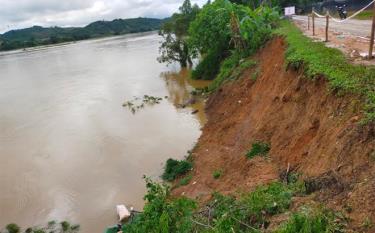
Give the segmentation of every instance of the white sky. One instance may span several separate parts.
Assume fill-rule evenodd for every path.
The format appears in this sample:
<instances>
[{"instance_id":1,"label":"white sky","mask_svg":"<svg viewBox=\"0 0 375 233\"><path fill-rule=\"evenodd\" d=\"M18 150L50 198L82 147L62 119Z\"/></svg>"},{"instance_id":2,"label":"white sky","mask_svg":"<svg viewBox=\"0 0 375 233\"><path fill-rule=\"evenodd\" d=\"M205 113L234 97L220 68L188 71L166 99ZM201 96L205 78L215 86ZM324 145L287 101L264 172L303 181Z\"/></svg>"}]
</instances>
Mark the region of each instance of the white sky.
<instances>
[{"instance_id":1,"label":"white sky","mask_svg":"<svg viewBox=\"0 0 375 233\"><path fill-rule=\"evenodd\" d=\"M148 17L159 18L167 17L179 9L177 8L182 4L183 0L0 0L0 33L13 29L17 29L29 27L36 25L43 26L84 26L94 21L101 20L112 20L118 18ZM207 0L192 0L192 3L204 4Z\"/></svg>"}]
</instances>

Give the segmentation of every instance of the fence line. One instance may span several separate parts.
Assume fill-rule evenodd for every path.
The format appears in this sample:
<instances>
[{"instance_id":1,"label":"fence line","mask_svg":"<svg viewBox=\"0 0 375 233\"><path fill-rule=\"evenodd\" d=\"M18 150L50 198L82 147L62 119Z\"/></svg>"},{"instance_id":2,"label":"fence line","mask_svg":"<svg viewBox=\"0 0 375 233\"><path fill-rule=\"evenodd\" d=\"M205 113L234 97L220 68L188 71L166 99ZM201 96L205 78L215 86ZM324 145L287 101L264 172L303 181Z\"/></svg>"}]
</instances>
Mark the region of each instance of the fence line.
<instances>
[{"instance_id":1,"label":"fence line","mask_svg":"<svg viewBox=\"0 0 375 233\"><path fill-rule=\"evenodd\" d=\"M313 36L315 36L315 15L319 18L326 18L325 39L326 42L328 42L328 36L329 22L329 18L331 18L334 22L341 23L345 22L355 17L373 4L374 4L374 8L371 32L370 46L369 49L368 59L372 58L373 47L374 43L375 23L375 0L373 0L367 5L353 14L349 17L345 19L341 20L337 19L331 15L329 11L326 12L326 15L321 15L319 14L313 9L311 14L312 22ZM310 15L308 15L308 31L310 27Z\"/></svg>"}]
</instances>

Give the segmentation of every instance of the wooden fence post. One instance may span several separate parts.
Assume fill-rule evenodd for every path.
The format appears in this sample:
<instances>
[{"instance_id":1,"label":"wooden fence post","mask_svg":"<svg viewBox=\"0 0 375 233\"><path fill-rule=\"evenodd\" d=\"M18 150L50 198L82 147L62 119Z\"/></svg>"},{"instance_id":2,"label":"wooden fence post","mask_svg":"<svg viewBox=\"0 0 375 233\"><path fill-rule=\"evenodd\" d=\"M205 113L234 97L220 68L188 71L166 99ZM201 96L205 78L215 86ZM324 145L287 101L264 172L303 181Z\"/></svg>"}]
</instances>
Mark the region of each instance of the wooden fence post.
<instances>
[{"instance_id":1,"label":"wooden fence post","mask_svg":"<svg viewBox=\"0 0 375 233\"><path fill-rule=\"evenodd\" d=\"M308 19L308 30L310 30L310 15L309 14L307 15Z\"/></svg>"},{"instance_id":2,"label":"wooden fence post","mask_svg":"<svg viewBox=\"0 0 375 233\"><path fill-rule=\"evenodd\" d=\"M374 40L375 21L375 2L374 4L373 9L374 13L372 21L371 33L370 38L370 43L369 50L368 59L372 59L373 55L372 57L373 52Z\"/></svg>"},{"instance_id":3,"label":"wooden fence post","mask_svg":"<svg viewBox=\"0 0 375 233\"><path fill-rule=\"evenodd\" d=\"M312 17L312 24L313 36L315 36L315 15L313 12Z\"/></svg>"},{"instance_id":4,"label":"wooden fence post","mask_svg":"<svg viewBox=\"0 0 375 233\"><path fill-rule=\"evenodd\" d=\"M326 18L326 25L325 34L326 38L325 36L325 42L328 42L328 38L329 26L329 16L327 13Z\"/></svg>"}]
</instances>

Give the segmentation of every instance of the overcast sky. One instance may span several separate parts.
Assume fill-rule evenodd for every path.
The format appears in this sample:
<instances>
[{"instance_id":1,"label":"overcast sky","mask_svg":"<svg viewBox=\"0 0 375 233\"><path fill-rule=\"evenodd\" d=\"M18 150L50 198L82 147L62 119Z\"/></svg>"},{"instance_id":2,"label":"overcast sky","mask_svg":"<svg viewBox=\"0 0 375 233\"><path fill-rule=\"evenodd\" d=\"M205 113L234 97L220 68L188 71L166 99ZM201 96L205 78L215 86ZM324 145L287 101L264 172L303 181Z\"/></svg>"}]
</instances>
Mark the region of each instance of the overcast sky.
<instances>
[{"instance_id":1,"label":"overcast sky","mask_svg":"<svg viewBox=\"0 0 375 233\"><path fill-rule=\"evenodd\" d=\"M180 5L182 4L183 0L0 0L0 33L13 29L29 27L34 25L47 26L83 26L91 22L99 20L112 20L116 18L148 17L161 18L167 17L177 10ZM192 3L198 3L200 6L208 0L193 0Z\"/></svg>"}]
</instances>

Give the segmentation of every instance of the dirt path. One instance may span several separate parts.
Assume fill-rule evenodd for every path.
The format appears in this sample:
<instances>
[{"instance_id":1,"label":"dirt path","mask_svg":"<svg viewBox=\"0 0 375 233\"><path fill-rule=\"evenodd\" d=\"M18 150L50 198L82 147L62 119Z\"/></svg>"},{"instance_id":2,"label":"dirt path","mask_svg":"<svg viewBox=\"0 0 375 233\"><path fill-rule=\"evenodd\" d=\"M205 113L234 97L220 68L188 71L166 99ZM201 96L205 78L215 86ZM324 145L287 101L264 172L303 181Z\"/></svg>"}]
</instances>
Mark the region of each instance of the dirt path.
<instances>
[{"instance_id":1,"label":"dirt path","mask_svg":"<svg viewBox=\"0 0 375 233\"><path fill-rule=\"evenodd\" d=\"M367 60L370 39L366 35L371 34L366 32L370 30L369 22L371 24L368 20L348 20L350 21L343 25L330 21L329 37L329 41L325 43L327 47L331 47L336 48L340 50L346 55L348 59L354 63L358 64L371 65L375 65L375 59ZM325 41L325 22L321 19L317 20L315 32L315 36L312 35L312 28L310 24L310 29L308 29L307 16L294 16L293 19L295 23L301 30L305 35L317 41Z\"/></svg>"},{"instance_id":2,"label":"dirt path","mask_svg":"<svg viewBox=\"0 0 375 233\"><path fill-rule=\"evenodd\" d=\"M370 35L371 29L371 23L373 23L369 20L358 20L352 19L342 23L333 22L335 21L331 20L330 21L330 26L333 32L334 31L335 31L349 34L355 36L367 37ZM315 25L318 27L325 27L326 23L326 19L324 18L315 18ZM293 20L299 22L307 24L308 18L307 20L307 16L293 16Z\"/></svg>"}]
</instances>

